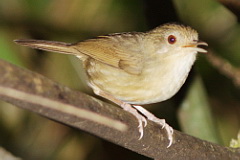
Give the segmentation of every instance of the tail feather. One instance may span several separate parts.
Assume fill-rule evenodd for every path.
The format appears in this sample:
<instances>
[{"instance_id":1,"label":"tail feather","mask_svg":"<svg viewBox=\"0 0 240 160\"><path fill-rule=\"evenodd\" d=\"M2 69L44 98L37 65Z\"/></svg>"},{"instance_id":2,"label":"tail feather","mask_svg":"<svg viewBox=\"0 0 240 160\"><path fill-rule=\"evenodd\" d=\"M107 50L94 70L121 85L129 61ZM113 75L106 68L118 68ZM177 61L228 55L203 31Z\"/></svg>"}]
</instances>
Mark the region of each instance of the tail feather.
<instances>
[{"instance_id":1,"label":"tail feather","mask_svg":"<svg viewBox=\"0 0 240 160\"><path fill-rule=\"evenodd\" d=\"M66 54L78 55L79 53L79 51L73 48L71 44L69 43L60 42L52 41L39 40L25 39L17 39L19 40L14 40L15 43L25 46L37 49L42 50L53 52L56 52Z\"/></svg>"}]
</instances>

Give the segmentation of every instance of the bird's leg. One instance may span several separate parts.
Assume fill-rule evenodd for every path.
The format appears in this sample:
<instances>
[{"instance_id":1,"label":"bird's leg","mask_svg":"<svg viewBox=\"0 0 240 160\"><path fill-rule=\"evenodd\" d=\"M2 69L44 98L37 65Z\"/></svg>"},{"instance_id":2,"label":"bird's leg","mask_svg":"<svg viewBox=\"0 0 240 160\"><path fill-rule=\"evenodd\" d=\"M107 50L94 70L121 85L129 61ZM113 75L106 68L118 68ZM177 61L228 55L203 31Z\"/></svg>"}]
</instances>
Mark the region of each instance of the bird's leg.
<instances>
[{"instance_id":1,"label":"bird's leg","mask_svg":"<svg viewBox=\"0 0 240 160\"><path fill-rule=\"evenodd\" d=\"M136 117L138 121L139 124L138 127L140 134L139 140L142 139L143 135L143 122L144 124L144 128L147 124L147 121L145 117L139 113L138 113L136 109L131 106L130 104L123 102L122 103L120 106L126 111L130 113Z\"/></svg>"},{"instance_id":2,"label":"bird's leg","mask_svg":"<svg viewBox=\"0 0 240 160\"><path fill-rule=\"evenodd\" d=\"M117 99L111 95L108 94L98 89L94 88L94 93L111 101L115 103L125 110L126 111L130 113L136 117L138 121L139 124L138 127L140 134L139 140L140 139L143 137L143 126L144 128L147 124L147 121L145 117L139 113L138 112L138 111L129 104L118 99ZM144 126L143 124L144 122Z\"/></svg>"},{"instance_id":3,"label":"bird's leg","mask_svg":"<svg viewBox=\"0 0 240 160\"><path fill-rule=\"evenodd\" d=\"M164 128L166 129L169 141L170 141L168 146L166 147L170 147L173 141L173 128L166 123L164 119L160 119L156 117L151 113L142 107L141 106L131 105L118 99L117 99L111 95L106 93L95 87L94 88L94 93L111 101L122 107L124 110L130 113L136 117L138 121L139 124L138 127L140 134L139 140L140 139L143 137L143 126L144 128L147 124L147 122L146 118L162 126L162 128ZM144 126L143 124L144 122Z\"/></svg>"},{"instance_id":4,"label":"bird's leg","mask_svg":"<svg viewBox=\"0 0 240 160\"><path fill-rule=\"evenodd\" d=\"M140 106L133 105L134 109L135 108L141 113L145 116L146 116L148 120L152 121L162 126L162 128L165 128L166 129L169 141L169 146L168 144L167 148L171 146L173 141L173 133L174 131L172 127L168 125L165 121L165 119L160 119L155 116L151 113L142 107Z\"/></svg>"}]
</instances>

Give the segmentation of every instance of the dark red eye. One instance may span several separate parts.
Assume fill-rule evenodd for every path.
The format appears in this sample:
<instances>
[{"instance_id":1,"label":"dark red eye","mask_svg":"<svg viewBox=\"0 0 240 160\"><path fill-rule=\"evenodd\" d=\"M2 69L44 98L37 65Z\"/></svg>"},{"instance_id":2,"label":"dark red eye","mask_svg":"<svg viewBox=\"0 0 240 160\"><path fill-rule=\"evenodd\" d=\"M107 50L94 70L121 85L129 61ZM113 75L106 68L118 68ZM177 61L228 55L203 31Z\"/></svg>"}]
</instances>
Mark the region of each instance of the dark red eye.
<instances>
[{"instance_id":1,"label":"dark red eye","mask_svg":"<svg viewBox=\"0 0 240 160\"><path fill-rule=\"evenodd\" d=\"M174 44L176 41L176 37L174 35L170 35L168 38L168 43L170 44Z\"/></svg>"}]
</instances>

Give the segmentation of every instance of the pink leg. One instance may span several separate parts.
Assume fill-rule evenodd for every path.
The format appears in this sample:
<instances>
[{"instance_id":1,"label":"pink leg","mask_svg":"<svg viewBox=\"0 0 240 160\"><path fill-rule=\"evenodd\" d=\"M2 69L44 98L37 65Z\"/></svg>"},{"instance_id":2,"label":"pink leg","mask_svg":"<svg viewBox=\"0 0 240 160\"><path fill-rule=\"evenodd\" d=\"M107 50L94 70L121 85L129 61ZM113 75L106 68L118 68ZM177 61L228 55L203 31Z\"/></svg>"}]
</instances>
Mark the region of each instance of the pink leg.
<instances>
[{"instance_id":1,"label":"pink leg","mask_svg":"<svg viewBox=\"0 0 240 160\"><path fill-rule=\"evenodd\" d=\"M131 106L131 105L113 97L113 96L101 91L101 90L95 87L94 88L94 93L107 99L115 103L121 107L126 111L130 113L135 117L137 118L139 125L138 124L138 129L140 133L139 141L143 136L143 126L144 128L147 124L147 121L145 117L139 113L138 113L136 109ZM144 122L144 126L143 124Z\"/></svg>"},{"instance_id":2,"label":"pink leg","mask_svg":"<svg viewBox=\"0 0 240 160\"><path fill-rule=\"evenodd\" d=\"M147 117L147 119L152 121L162 126L162 128L165 128L166 129L169 141L169 146L168 144L167 148L171 146L173 141L173 133L174 131L172 127L168 125L165 121L165 119L160 119L155 116L151 113L142 107L141 106L137 106L133 105L133 107L145 116Z\"/></svg>"},{"instance_id":3,"label":"pink leg","mask_svg":"<svg viewBox=\"0 0 240 160\"><path fill-rule=\"evenodd\" d=\"M156 117L151 113L142 107L133 105L133 106L114 97L113 96L103 92L99 89L95 87L93 87L94 89L95 94L96 94L105 98L117 104L123 108L126 111L130 113L135 117L137 118L139 124L138 127L140 134L139 141L143 136L143 126L144 128L147 124L147 121L145 117L147 117L147 119L152 121L162 126L162 128L165 128L167 132L169 141L170 141L168 146L166 147L170 147L173 141L173 129L167 123L166 124L164 119L160 119ZM140 113L137 112L139 111ZM144 127L143 125L144 122Z\"/></svg>"},{"instance_id":4,"label":"pink leg","mask_svg":"<svg viewBox=\"0 0 240 160\"><path fill-rule=\"evenodd\" d=\"M144 124L144 128L147 124L147 121L145 117L138 113L136 109L131 106L130 104L123 102L122 101L121 107L126 111L130 113L136 117L138 121L139 124L138 127L140 134L139 140L142 139L143 135L143 122Z\"/></svg>"}]
</instances>

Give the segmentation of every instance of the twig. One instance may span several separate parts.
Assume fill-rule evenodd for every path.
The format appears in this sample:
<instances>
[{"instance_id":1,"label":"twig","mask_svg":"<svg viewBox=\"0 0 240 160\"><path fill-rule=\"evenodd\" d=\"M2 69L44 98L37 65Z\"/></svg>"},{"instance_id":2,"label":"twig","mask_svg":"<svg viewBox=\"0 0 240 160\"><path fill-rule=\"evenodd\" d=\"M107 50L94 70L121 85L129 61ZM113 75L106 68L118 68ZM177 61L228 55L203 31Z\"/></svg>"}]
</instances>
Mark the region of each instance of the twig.
<instances>
[{"instance_id":1,"label":"twig","mask_svg":"<svg viewBox=\"0 0 240 160\"><path fill-rule=\"evenodd\" d=\"M209 51L209 54L207 56L207 60L220 72L227 77L233 80L233 81L236 86L236 87L240 88L240 68L237 68L232 65L226 60L216 55L213 51Z\"/></svg>"},{"instance_id":2,"label":"twig","mask_svg":"<svg viewBox=\"0 0 240 160\"><path fill-rule=\"evenodd\" d=\"M0 99L25 109L29 110L38 114L65 124L88 132L138 153L155 159L167 160L176 159L221 159L228 160L239 159L240 155L239 150L224 147L205 141L193 137L177 131L174 134L174 144L169 148L165 148L169 144L165 131L156 124L151 122L150 121L144 131L144 137L140 140L138 140L139 136L136 119L130 114L119 108L103 102L80 92L74 91L66 87L60 85L36 73L15 66L4 61L0 60Z\"/></svg>"}]
</instances>

